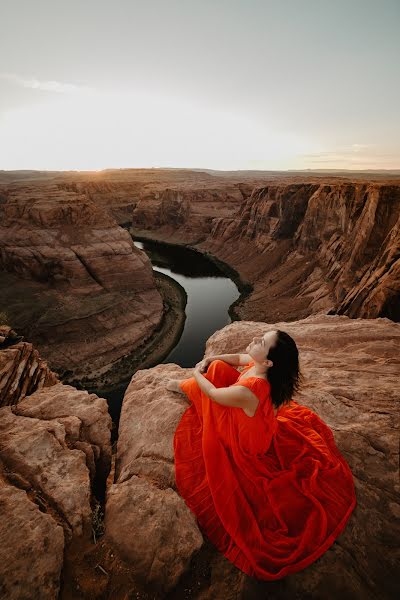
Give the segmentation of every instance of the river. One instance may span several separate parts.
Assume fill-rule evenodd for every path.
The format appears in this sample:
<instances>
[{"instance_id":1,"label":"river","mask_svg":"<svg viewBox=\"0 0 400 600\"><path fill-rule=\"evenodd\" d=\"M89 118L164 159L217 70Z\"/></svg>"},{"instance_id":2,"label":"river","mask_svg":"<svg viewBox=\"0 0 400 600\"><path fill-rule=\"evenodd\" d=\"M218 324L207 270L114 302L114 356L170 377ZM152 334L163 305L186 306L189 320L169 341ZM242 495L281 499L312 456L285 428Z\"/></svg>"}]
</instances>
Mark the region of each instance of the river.
<instances>
[{"instance_id":1,"label":"river","mask_svg":"<svg viewBox=\"0 0 400 600\"><path fill-rule=\"evenodd\" d=\"M136 246L146 252L152 262L153 268L176 280L187 292L186 318L184 330L178 343L161 363L175 363L183 367L192 367L204 356L206 340L217 330L232 322L228 312L229 306L238 298L240 294L236 285L215 263L203 254L185 247L150 241L138 241L133 238Z\"/></svg>"}]
</instances>

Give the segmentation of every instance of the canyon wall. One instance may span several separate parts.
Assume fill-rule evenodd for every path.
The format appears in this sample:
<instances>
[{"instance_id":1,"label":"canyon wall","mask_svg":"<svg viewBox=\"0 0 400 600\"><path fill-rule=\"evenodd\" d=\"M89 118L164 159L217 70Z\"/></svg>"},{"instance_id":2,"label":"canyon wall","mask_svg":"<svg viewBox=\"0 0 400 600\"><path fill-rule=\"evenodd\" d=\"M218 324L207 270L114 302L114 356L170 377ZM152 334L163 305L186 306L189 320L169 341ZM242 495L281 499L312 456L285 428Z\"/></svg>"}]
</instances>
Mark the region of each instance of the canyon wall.
<instances>
[{"instance_id":1,"label":"canyon wall","mask_svg":"<svg viewBox=\"0 0 400 600\"><path fill-rule=\"evenodd\" d=\"M0 187L0 304L3 320L34 343L64 382L81 383L101 390L113 368L117 378L119 362L144 349L165 321L166 305L159 292L149 259L133 242L126 228L131 224L133 235L191 246L218 259L237 272L237 284L247 290L230 309L231 319L272 322L280 319L295 320L317 312L371 318L382 316L397 322L400 318L400 186L398 182L348 181L338 177L249 177L238 173L226 176L191 171L139 172L117 175L113 173L58 177L58 181L11 183Z\"/></svg>"},{"instance_id":2,"label":"canyon wall","mask_svg":"<svg viewBox=\"0 0 400 600\"><path fill-rule=\"evenodd\" d=\"M86 194L66 190L64 186L51 184L27 185L3 187L0 206L0 263L1 281L0 294L1 310L8 324L34 342L51 367L65 377L69 374L80 380L89 374L99 377L116 361L144 343L161 322L163 315L163 302L155 282L151 264L145 253L135 247L128 232L119 226L108 211L97 205Z\"/></svg>"},{"instance_id":3,"label":"canyon wall","mask_svg":"<svg viewBox=\"0 0 400 600\"><path fill-rule=\"evenodd\" d=\"M384 316L396 321L400 318L400 186L396 184L374 183L332 183L310 182L292 184L288 183L257 186L249 194L249 188L237 184L237 209L222 194L215 198L213 207L205 205L200 193L192 190L166 191L161 194L146 195L133 211L133 233L175 243L188 244L215 256L235 269L243 282L253 285L253 292L235 306L234 316L243 320L273 320L279 318L294 320L322 310L331 313L370 318ZM174 215L169 218L163 207L171 203L175 205Z\"/></svg>"}]
</instances>

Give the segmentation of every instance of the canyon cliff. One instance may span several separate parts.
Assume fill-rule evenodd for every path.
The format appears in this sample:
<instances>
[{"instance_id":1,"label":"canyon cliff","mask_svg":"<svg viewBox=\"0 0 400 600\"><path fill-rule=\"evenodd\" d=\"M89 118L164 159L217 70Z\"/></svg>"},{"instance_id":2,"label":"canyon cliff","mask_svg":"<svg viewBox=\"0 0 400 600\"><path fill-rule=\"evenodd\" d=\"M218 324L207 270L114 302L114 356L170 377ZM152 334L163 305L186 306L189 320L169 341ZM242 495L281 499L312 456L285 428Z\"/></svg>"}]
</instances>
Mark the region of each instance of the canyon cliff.
<instances>
[{"instance_id":1,"label":"canyon cliff","mask_svg":"<svg viewBox=\"0 0 400 600\"><path fill-rule=\"evenodd\" d=\"M256 186L249 193L249 187L238 184L236 196L231 193L228 201L222 193L212 200L201 190L167 190L161 194L145 195L134 210L132 228L133 234L176 243L186 244L209 253L235 269L243 282L252 285L252 292L235 305L232 316L239 319L269 321L279 318L294 320L322 310L330 314L343 314L353 317L371 318L385 316L396 321L400 320L400 186L396 184L343 182L333 183L310 182L306 183L287 183ZM167 212L165 206L175 206L173 211ZM233 197L239 198L236 208Z\"/></svg>"},{"instance_id":2,"label":"canyon cliff","mask_svg":"<svg viewBox=\"0 0 400 600\"><path fill-rule=\"evenodd\" d=\"M171 363L136 371L124 396L115 463L111 471L110 420L105 399L60 383L36 389L26 368L19 387L33 390L14 404L0 409L0 592L11 600L37 598L113 598L180 598L189 596L201 600L223 598L227 600L300 597L331 600L341 597L359 600L396 597L399 556L396 549L399 534L398 423L400 325L385 318L352 320L346 316L318 314L293 322L235 322L214 333L207 342L205 356L242 351L253 337L275 327L286 331L296 340L305 384L293 398L317 413L332 429L337 446L352 470L358 502L344 531L326 553L303 571L273 582L259 582L239 571L202 537L195 518L177 492L174 474L173 435L188 402L185 396L165 390L167 379L191 377L192 371ZM105 494L105 522L99 525L96 496L101 491ZM13 372L19 369L16 352ZM276 419L284 419L284 412L279 412ZM30 565L27 571L26 556L28 552Z\"/></svg>"},{"instance_id":3,"label":"canyon cliff","mask_svg":"<svg viewBox=\"0 0 400 600\"><path fill-rule=\"evenodd\" d=\"M0 310L10 326L33 342L65 383L80 383L90 389L99 390L118 379L120 362L139 367L145 363L147 348L157 336L166 339L166 313L170 308L146 254L134 245L128 227L135 236L189 246L216 258L237 283L242 295L230 308L231 319L273 322L280 319L291 321L319 312L367 318L386 317L397 322L400 318L400 187L398 181L369 177L352 181L345 177L269 174L241 172L227 174L176 169L172 170L118 170L101 173L55 174L44 179L15 181L0 185ZM175 312L168 325L182 320Z\"/></svg>"},{"instance_id":4,"label":"canyon cliff","mask_svg":"<svg viewBox=\"0 0 400 600\"><path fill-rule=\"evenodd\" d=\"M135 247L128 232L119 226L108 211L98 206L85 194L70 192L57 185L27 185L8 186L2 192L0 206L0 267L1 271L0 310L9 325L32 341L54 370L66 379L69 374L80 381L87 375L100 377L117 360L141 346L161 323L163 316L163 300L157 288L151 264L147 256Z\"/></svg>"}]
</instances>

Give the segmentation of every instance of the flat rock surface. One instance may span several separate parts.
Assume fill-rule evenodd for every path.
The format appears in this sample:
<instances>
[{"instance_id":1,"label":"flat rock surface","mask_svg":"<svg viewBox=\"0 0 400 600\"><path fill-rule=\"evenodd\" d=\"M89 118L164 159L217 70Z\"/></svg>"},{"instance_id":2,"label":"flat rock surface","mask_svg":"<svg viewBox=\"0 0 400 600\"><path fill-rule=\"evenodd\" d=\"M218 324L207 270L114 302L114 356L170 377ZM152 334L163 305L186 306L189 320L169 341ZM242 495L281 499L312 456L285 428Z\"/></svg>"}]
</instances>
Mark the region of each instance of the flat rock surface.
<instances>
[{"instance_id":1,"label":"flat rock surface","mask_svg":"<svg viewBox=\"0 0 400 600\"><path fill-rule=\"evenodd\" d=\"M216 332L207 342L206 356L243 351L253 336L277 328L287 331L297 342L305 383L296 400L312 409L332 428L337 446L352 470L356 487L357 505L344 531L326 553L305 570L276 582L260 582L245 576L216 551L209 561L212 574L198 598L224 597L227 576L231 583L232 598L287 597L332 598L393 598L398 591L396 583L400 559L398 548L399 529L398 430L398 415L400 360L398 354L400 326L387 319L350 319L345 316L319 314L296 322L271 324L252 322L235 322ZM170 589L176 578L163 578L166 572L184 571L190 558L195 562L200 545L196 536L197 523L188 516L184 522L188 538L194 542L181 553L168 555L164 544L175 544L176 525L175 500L170 506L167 501L176 493L173 464L173 434L181 416L188 405L184 396L164 390L168 378L190 377L193 369L183 369L176 365L167 364L136 372L125 395L120 423L115 482L109 490L107 508L107 527L115 549L150 583ZM163 534L135 535L131 525L139 521L151 523L147 531L159 524ZM153 562L137 558L150 555L172 563L164 566L163 577L153 569ZM165 518L165 510L170 510L170 526ZM132 497L139 498L139 502L129 502ZM140 522L135 531L143 532ZM190 580L190 566L185 577Z\"/></svg>"}]
</instances>

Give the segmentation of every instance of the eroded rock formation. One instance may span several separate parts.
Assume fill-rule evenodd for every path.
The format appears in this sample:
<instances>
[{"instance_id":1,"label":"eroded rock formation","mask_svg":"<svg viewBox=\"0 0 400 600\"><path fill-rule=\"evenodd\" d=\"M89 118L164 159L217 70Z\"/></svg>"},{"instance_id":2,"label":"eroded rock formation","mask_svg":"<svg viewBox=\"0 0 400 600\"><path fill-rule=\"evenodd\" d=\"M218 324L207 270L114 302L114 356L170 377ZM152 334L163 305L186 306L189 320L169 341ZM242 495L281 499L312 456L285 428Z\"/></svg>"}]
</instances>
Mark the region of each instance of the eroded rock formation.
<instances>
[{"instance_id":1,"label":"eroded rock formation","mask_svg":"<svg viewBox=\"0 0 400 600\"><path fill-rule=\"evenodd\" d=\"M3 342L0 341L0 406L15 404L26 395L28 395L41 388L53 385L59 381L57 375L50 370L46 362L40 358L39 353L31 343L20 341L15 343L14 335L10 335L13 331L9 326L0 325L0 338Z\"/></svg>"},{"instance_id":2,"label":"eroded rock formation","mask_svg":"<svg viewBox=\"0 0 400 600\"><path fill-rule=\"evenodd\" d=\"M0 408L0 596L12 600L26 598L57 598L65 550L73 542L80 544L87 542L92 536L93 491L105 486L111 463L111 421L106 400L59 383L38 390L12 406Z\"/></svg>"},{"instance_id":3,"label":"eroded rock formation","mask_svg":"<svg viewBox=\"0 0 400 600\"><path fill-rule=\"evenodd\" d=\"M395 321L400 320L400 224L400 186L398 182L371 176L350 180L340 176L237 172L224 173L183 170L150 170L113 170L102 173L54 173L51 177L32 173L31 181L7 179L0 187L0 312L5 312L9 324L35 344L65 383L82 383L91 389L110 388L110 382L118 379L119 365L129 356L140 355L165 322L162 314L166 310L147 255L136 247L127 231L116 224L132 225L134 234L152 239L188 245L215 257L236 271L243 295L230 309L231 318L259 321L295 320L320 311L364 318L387 317Z\"/></svg>"},{"instance_id":4,"label":"eroded rock formation","mask_svg":"<svg viewBox=\"0 0 400 600\"><path fill-rule=\"evenodd\" d=\"M53 600L57 597L60 586L60 575L63 562L64 540L63 528L48 514L42 511L38 505L30 500L26 492L8 484L0 474L0 597L12 600L20 600L24 598L40 598L44 600Z\"/></svg>"},{"instance_id":5,"label":"eroded rock formation","mask_svg":"<svg viewBox=\"0 0 400 600\"><path fill-rule=\"evenodd\" d=\"M382 316L398 321L400 317L400 189L399 184L342 182L329 184L314 181L307 183L276 183L253 187L251 194L248 187L236 184L236 207L231 193L229 203L223 193L216 194L212 203L204 202L204 192L189 189L146 194L133 211L133 231L143 236L147 233L155 239L190 245L215 256L236 270L243 282L250 283L254 288L251 294L235 306L234 315L242 320L273 321L280 318L294 320L322 310L354 317L372 318ZM170 202L180 205L174 213L180 217L169 218L163 209L165 193Z\"/></svg>"},{"instance_id":6,"label":"eroded rock formation","mask_svg":"<svg viewBox=\"0 0 400 600\"><path fill-rule=\"evenodd\" d=\"M76 380L91 375L99 377L116 361L144 343L160 323L163 315L163 302L156 286L151 264L145 253L136 248L129 233L118 225L107 210L97 205L87 194L66 190L65 186L53 184L26 185L4 187L0 207L0 262L1 278L0 305L9 324L35 344L54 370L65 375L67 370Z\"/></svg>"},{"instance_id":7,"label":"eroded rock formation","mask_svg":"<svg viewBox=\"0 0 400 600\"><path fill-rule=\"evenodd\" d=\"M399 503L397 410L400 392L399 382L400 364L397 350L400 340L400 326L385 318L367 320L320 314L295 322L278 322L273 325L251 322L235 322L217 332L207 341L206 356L229 352L242 352L254 335L276 327L284 330L294 337L299 348L302 368L307 383L296 399L318 413L332 429L338 446L353 472L357 496L357 505L345 530L331 548L310 567L294 575L272 583L252 581L216 552L210 554L210 573L200 584L186 576L185 589L192 585L200 599L213 598L265 597L278 598L289 597L328 598L349 597L361 600L374 597L391 598L396 595L396 580L400 557L397 551ZM165 383L170 377L183 378L191 375L192 370L169 364L139 371L134 375L125 395L121 416L116 464L115 483L108 489L106 511L106 535L117 552L131 566L142 581L163 591L170 590L189 566L195 573L205 556L197 524L177 493L174 480L173 451L173 434L188 401L182 396L165 390Z\"/></svg>"},{"instance_id":8,"label":"eroded rock formation","mask_svg":"<svg viewBox=\"0 0 400 600\"><path fill-rule=\"evenodd\" d=\"M359 600L395 597L400 557L396 549L399 534L398 427L400 325L386 319L350 319L345 316L318 314L299 321L270 324L249 321L233 323L216 332L207 342L206 355L242 351L253 336L277 327L290 333L298 344L305 385L295 399L319 414L332 429L338 446L353 472L358 503L345 529L330 549L306 570L274 582L259 582L244 575L204 540L193 515L175 489L173 439L177 424L188 404L184 396L165 390L167 379L189 377L193 371L169 363L136 372L125 395L120 422L115 475L107 484L104 538L92 540L93 491L96 485L104 488L111 461L110 433L111 422L104 399L59 383L41 389L0 410L0 592L11 599L32 598L56 598L61 582L73 592L78 584L80 597L141 597L139 589L162 599L169 593L176 599L188 593L199 600L223 597L229 599L269 597L278 600L289 597L327 598L350 597ZM79 545L72 558L67 551L75 544Z\"/></svg>"}]
</instances>

